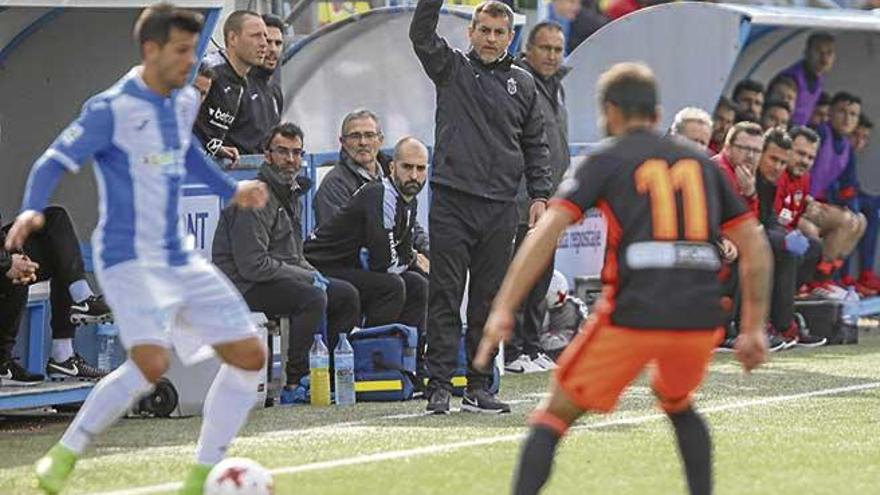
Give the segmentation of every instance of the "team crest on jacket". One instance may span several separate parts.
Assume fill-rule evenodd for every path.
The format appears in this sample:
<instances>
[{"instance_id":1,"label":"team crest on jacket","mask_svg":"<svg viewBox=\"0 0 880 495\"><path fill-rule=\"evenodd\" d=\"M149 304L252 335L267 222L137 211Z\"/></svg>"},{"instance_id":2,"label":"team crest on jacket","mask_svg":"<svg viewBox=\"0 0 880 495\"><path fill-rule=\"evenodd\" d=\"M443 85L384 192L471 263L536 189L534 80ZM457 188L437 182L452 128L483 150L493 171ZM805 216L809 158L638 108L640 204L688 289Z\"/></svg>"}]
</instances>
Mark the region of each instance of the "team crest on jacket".
<instances>
[{"instance_id":1,"label":"team crest on jacket","mask_svg":"<svg viewBox=\"0 0 880 495\"><path fill-rule=\"evenodd\" d=\"M507 90L510 95L515 95L517 92L517 84L515 79L511 77L507 81Z\"/></svg>"}]
</instances>

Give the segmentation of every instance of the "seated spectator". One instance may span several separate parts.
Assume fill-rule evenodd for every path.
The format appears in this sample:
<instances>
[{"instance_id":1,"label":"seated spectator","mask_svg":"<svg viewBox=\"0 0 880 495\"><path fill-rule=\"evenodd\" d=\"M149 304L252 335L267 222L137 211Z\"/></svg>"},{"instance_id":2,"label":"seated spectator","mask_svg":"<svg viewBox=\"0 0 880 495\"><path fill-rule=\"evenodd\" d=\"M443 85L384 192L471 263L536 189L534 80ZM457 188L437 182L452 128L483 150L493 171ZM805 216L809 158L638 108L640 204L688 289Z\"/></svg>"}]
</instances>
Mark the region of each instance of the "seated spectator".
<instances>
[{"instance_id":1,"label":"seated spectator","mask_svg":"<svg viewBox=\"0 0 880 495\"><path fill-rule=\"evenodd\" d=\"M827 339L810 336L794 320L794 304L799 269L802 264L810 268L815 266L821 251L820 245L814 241L812 248L809 239L796 229L787 229L779 223L775 205L778 191L777 184L785 172L791 155L792 141L785 129L780 127L773 127L765 133L763 150L756 176L756 187L759 205L759 218L772 250L774 257L769 325L768 333L782 338L786 343L786 347L797 345L808 347L820 346L826 344Z\"/></svg>"},{"instance_id":2,"label":"seated spectator","mask_svg":"<svg viewBox=\"0 0 880 495\"><path fill-rule=\"evenodd\" d=\"M808 228L806 221L802 222L808 203L812 200L809 195L810 176L809 171L815 159L819 145L819 136L807 126L794 126L789 133L791 140L791 154L786 170L781 174L777 182L776 195L774 202L774 210L778 223L788 232L796 229L807 236L810 245L799 266L796 286L800 287L813 282L816 265L821 258L822 246L817 230Z\"/></svg>"},{"instance_id":3,"label":"seated spectator","mask_svg":"<svg viewBox=\"0 0 880 495\"><path fill-rule=\"evenodd\" d=\"M107 373L88 364L72 347L76 325L110 321L112 315L102 296L96 296L85 279L84 266L78 240L71 219L62 207L50 206L44 210L45 226L27 239L22 253L7 253L2 247L11 224L4 226L0 235L0 269L6 275L0 278L0 378L3 386L14 385L24 386L37 384L45 380L43 375L30 373L12 358L12 351L28 298L28 286L34 283L50 280L52 351L46 367L47 374L52 378L100 379Z\"/></svg>"},{"instance_id":4,"label":"seated spectator","mask_svg":"<svg viewBox=\"0 0 880 495\"><path fill-rule=\"evenodd\" d=\"M713 158L736 191L746 202L751 210L757 214L758 210L755 186L755 172L762 153L764 140L762 131L759 125L751 122L741 122L734 125L728 133L725 144L720 153Z\"/></svg>"},{"instance_id":5,"label":"seated spectator","mask_svg":"<svg viewBox=\"0 0 880 495\"><path fill-rule=\"evenodd\" d=\"M844 204L856 196L857 188L853 186L840 187L838 180L846 169L855 170L850 162L853 157L849 137L856 128L861 107L859 99L850 93L841 92L834 96L830 123L819 126L820 143L815 161L810 170L810 192L806 209L797 227L807 235L821 240L823 247L822 259L817 266L816 278L811 285L814 295L842 300L847 291L832 283L832 277L843 265L843 259L853 251L867 226L867 221L864 216Z\"/></svg>"},{"instance_id":6,"label":"seated spectator","mask_svg":"<svg viewBox=\"0 0 880 495\"><path fill-rule=\"evenodd\" d=\"M759 125L752 122L738 122L731 127L727 135L721 152L712 158L735 191L741 196L753 213L759 213L756 189L755 175L764 145L763 133ZM734 299L738 291L738 270L736 264L738 253L732 242L722 237L717 242L721 256L725 262L720 276L729 311L730 320L727 325L727 335L718 348L723 351L733 351L736 337L736 329L738 318L738 301ZM770 351L776 351L785 347L785 342L775 335L771 335L769 346Z\"/></svg>"},{"instance_id":7,"label":"seated spectator","mask_svg":"<svg viewBox=\"0 0 880 495\"><path fill-rule=\"evenodd\" d=\"M768 100L764 108L761 118L761 125L765 132L773 128L780 128L784 130L788 128L791 112L790 106L785 102L781 100Z\"/></svg>"},{"instance_id":8,"label":"seated spectator","mask_svg":"<svg viewBox=\"0 0 880 495\"><path fill-rule=\"evenodd\" d=\"M791 122L797 125L805 125L810 121L817 103L824 89L825 77L833 66L835 59L835 52L834 37L828 32L815 32L808 37L805 47L803 59L781 72L778 76L787 76L793 79L797 85L797 98L793 108Z\"/></svg>"},{"instance_id":9,"label":"seated spectator","mask_svg":"<svg viewBox=\"0 0 880 495\"><path fill-rule=\"evenodd\" d=\"M305 253L308 259L326 275L348 281L359 290L366 326L370 327L393 323L401 323L418 328L423 336L427 305L427 277L419 270L413 243L415 218L417 214L417 195L427 181L428 153L426 147L413 137L405 137L395 145L393 161L389 164L390 176L369 183L357 191L348 203L332 218L319 226L305 243ZM420 364L422 352L418 352Z\"/></svg>"},{"instance_id":10,"label":"seated spectator","mask_svg":"<svg viewBox=\"0 0 880 495\"><path fill-rule=\"evenodd\" d=\"M258 154L264 151L265 136L280 122L283 105L283 97L279 80L273 77L276 72L283 47L283 38L286 27L281 19L272 15L263 15L261 19L265 22L267 37L267 48L261 63L252 67L247 73L246 78L247 83L244 89L236 118L230 126L225 142L234 147L242 154Z\"/></svg>"},{"instance_id":11,"label":"seated spectator","mask_svg":"<svg viewBox=\"0 0 880 495\"><path fill-rule=\"evenodd\" d=\"M348 203L356 191L369 182L378 181L389 174L390 157L380 151L384 138L378 117L372 111L361 109L351 112L344 117L341 127L340 141L341 147L339 159L324 177L314 197L314 210L316 227L320 227L334 217L339 210ZM428 236L417 222L416 227L415 249L419 254L420 264L427 266L428 248Z\"/></svg>"},{"instance_id":12,"label":"seated spectator","mask_svg":"<svg viewBox=\"0 0 880 495\"><path fill-rule=\"evenodd\" d=\"M324 177L314 197L314 210L316 227L320 227L334 217L341 208L346 205L356 191L369 182L378 181L388 173L388 165L391 159L380 150L384 142L384 136L377 116L369 110L361 109L350 112L344 117L339 138L341 148L338 160Z\"/></svg>"},{"instance_id":13,"label":"seated spectator","mask_svg":"<svg viewBox=\"0 0 880 495\"><path fill-rule=\"evenodd\" d=\"M795 107L797 101L798 89L796 81L790 76L779 74L767 85L766 98L767 101L780 101L785 103L790 111Z\"/></svg>"},{"instance_id":14,"label":"seated spectator","mask_svg":"<svg viewBox=\"0 0 880 495\"><path fill-rule=\"evenodd\" d=\"M720 152L722 148L728 132L735 122L736 116L736 107L731 100L726 97L722 96L715 108L713 115L713 122L712 137L708 149L712 154L716 154Z\"/></svg>"},{"instance_id":15,"label":"seated spectator","mask_svg":"<svg viewBox=\"0 0 880 495\"><path fill-rule=\"evenodd\" d=\"M809 127L815 130L821 125L829 122L830 118L831 98L829 94L823 91L818 99L808 123Z\"/></svg>"},{"instance_id":16,"label":"seated spectator","mask_svg":"<svg viewBox=\"0 0 880 495\"><path fill-rule=\"evenodd\" d=\"M734 88L731 99L737 108L736 122L744 121L758 122L762 113L765 99L764 96L764 86L760 83L753 80L747 79L739 82Z\"/></svg>"},{"instance_id":17,"label":"seated spectator","mask_svg":"<svg viewBox=\"0 0 880 495\"><path fill-rule=\"evenodd\" d=\"M232 205L223 210L214 237L212 251L214 264L224 272L243 295L251 310L263 312L270 316L287 315L290 319L290 341L286 371L287 385L295 388L309 372L308 353L314 334L321 331L321 324L325 319L330 349L335 348L339 333L349 332L360 320L359 296L355 287L343 280L324 276L303 257L302 219L302 197L310 186L308 179L298 176L302 166L304 132L291 123L283 123L270 130L264 146L264 160L256 177L267 184L270 194L264 208L245 209Z\"/></svg>"},{"instance_id":18,"label":"seated spectator","mask_svg":"<svg viewBox=\"0 0 880 495\"><path fill-rule=\"evenodd\" d=\"M685 107L676 114L669 131L670 135L678 136L694 144L702 151L707 151L713 132L713 124L712 120L707 112L699 108L693 107Z\"/></svg>"},{"instance_id":19,"label":"seated spectator","mask_svg":"<svg viewBox=\"0 0 880 495\"><path fill-rule=\"evenodd\" d=\"M857 168L857 154L867 146L868 137L872 123L860 113L857 125L849 136L851 151L849 162L839 178L832 187L832 202L845 207L849 211L861 213L866 219L865 233L859 243L860 246L867 236L876 236L877 203L872 196L863 193ZM877 295L877 290L861 283L851 276L850 263L852 256L848 256L845 260L841 270L841 277L840 282L844 287L855 286L862 296L872 296ZM859 275L867 281L871 280L870 274L864 273ZM873 267L873 263L869 262L869 266Z\"/></svg>"},{"instance_id":20,"label":"seated spectator","mask_svg":"<svg viewBox=\"0 0 880 495\"><path fill-rule=\"evenodd\" d=\"M857 285L861 292L867 292L866 289L876 292L880 292L880 279L874 271L878 236L880 232L880 196L859 189L859 206L862 214L866 216L867 224L865 233L858 245L859 257L859 268L860 272ZM867 147L873 126L873 122L863 113L861 113L859 123L851 138L851 142L854 153L859 154Z\"/></svg>"},{"instance_id":21,"label":"seated spectator","mask_svg":"<svg viewBox=\"0 0 880 495\"><path fill-rule=\"evenodd\" d=\"M228 134L238 116L241 102L244 99L248 72L261 64L268 45L266 25L260 15L251 11L239 10L231 13L223 25L223 32L226 50L222 55L224 62L214 67L214 81L200 109L193 131L205 147L206 151L213 156L231 160L234 164L239 161L240 150L228 140Z\"/></svg>"}]
</instances>

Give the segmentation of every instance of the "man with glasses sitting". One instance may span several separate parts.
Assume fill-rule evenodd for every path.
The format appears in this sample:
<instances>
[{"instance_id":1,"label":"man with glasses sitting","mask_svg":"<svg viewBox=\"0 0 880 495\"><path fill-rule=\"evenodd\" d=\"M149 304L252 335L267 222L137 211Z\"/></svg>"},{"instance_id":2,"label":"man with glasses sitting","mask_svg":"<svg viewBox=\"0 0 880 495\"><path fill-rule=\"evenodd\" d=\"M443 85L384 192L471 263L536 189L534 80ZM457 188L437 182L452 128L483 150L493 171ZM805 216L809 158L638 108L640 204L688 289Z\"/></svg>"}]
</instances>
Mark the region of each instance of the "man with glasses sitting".
<instances>
[{"instance_id":1,"label":"man with glasses sitting","mask_svg":"<svg viewBox=\"0 0 880 495\"><path fill-rule=\"evenodd\" d=\"M341 208L347 204L357 190L367 183L380 180L389 174L389 165L392 158L380 151L385 140L378 117L369 109L357 109L347 114L342 122L339 140L341 147L339 159L322 180L314 198L315 227L318 228L333 218ZM414 232L414 245L417 252L418 268L426 274L429 270L428 253L428 238L421 226L417 222Z\"/></svg>"},{"instance_id":2,"label":"man with glasses sitting","mask_svg":"<svg viewBox=\"0 0 880 495\"><path fill-rule=\"evenodd\" d=\"M744 199L752 211L757 214L758 208L755 180L755 174L763 149L764 140L762 128L757 123L745 121L735 124L728 132L723 149L713 159L731 182L735 189Z\"/></svg>"},{"instance_id":3,"label":"man with glasses sitting","mask_svg":"<svg viewBox=\"0 0 880 495\"><path fill-rule=\"evenodd\" d=\"M338 333L349 332L361 317L359 293L353 285L340 279L325 277L304 258L303 249L301 196L307 192L311 185L309 178L298 176L302 166L303 146L303 131L293 123L282 123L271 129L264 147L265 159L256 178L267 184L270 194L264 208L245 209L232 205L223 210L213 241L213 262L224 272L240 291L251 310L264 312L268 315L286 315L290 317L290 342L286 371L287 387L294 390L293 398L305 399L305 387L300 385L301 379L309 374L308 353L313 338L325 317L330 349L335 348Z\"/></svg>"},{"instance_id":4,"label":"man with glasses sitting","mask_svg":"<svg viewBox=\"0 0 880 495\"><path fill-rule=\"evenodd\" d=\"M393 159L389 165L389 174L360 188L333 218L320 225L305 243L305 253L309 261L327 275L346 280L359 289L366 328L399 322L419 329L418 374L422 374L424 324L427 310L428 280L416 267L417 263L413 244L415 220L418 208L417 196L427 182L428 168L428 151L424 144L410 136L401 139L395 146Z\"/></svg>"},{"instance_id":5,"label":"man with glasses sitting","mask_svg":"<svg viewBox=\"0 0 880 495\"><path fill-rule=\"evenodd\" d=\"M712 158L717 164L734 189L745 201L751 211L757 216L759 212L759 207L756 182L756 173L764 148L764 136L762 128L755 122L743 121L735 124L728 132L721 152ZM723 237L717 241L722 258L726 262L721 274L723 294L731 298L736 296L738 282L738 270L735 264L738 258L738 253L731 241ZM728 322L726 339L719 345L719 350L732 352L736 339L738 319L737 305L735 300L730 308L729 316L732 321ZM785 348L786 342L775 334L770 334L768 347L771 353Z\"/></svg>"}]
</instances>

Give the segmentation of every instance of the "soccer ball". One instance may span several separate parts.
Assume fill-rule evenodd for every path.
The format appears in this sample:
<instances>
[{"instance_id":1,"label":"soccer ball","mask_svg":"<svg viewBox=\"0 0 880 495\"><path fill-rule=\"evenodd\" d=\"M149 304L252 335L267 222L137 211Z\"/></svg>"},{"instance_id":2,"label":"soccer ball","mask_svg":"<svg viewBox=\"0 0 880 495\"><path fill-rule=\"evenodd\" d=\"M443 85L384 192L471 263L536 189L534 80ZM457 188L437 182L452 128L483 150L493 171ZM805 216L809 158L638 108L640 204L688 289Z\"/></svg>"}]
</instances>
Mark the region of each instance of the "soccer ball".
<instances>
[{"instance_id":1,"label":"soccer ball","mask_svg":"<svg viewBox=\"0 0 880 495\"><path fill-rule=\"evenodd\" d=\"M241 458L227 458L213 467L209 474L204 487L204 495L271 495L275 492L272 474L264 467L251 459Z\"/></svg>"}]
</instances>

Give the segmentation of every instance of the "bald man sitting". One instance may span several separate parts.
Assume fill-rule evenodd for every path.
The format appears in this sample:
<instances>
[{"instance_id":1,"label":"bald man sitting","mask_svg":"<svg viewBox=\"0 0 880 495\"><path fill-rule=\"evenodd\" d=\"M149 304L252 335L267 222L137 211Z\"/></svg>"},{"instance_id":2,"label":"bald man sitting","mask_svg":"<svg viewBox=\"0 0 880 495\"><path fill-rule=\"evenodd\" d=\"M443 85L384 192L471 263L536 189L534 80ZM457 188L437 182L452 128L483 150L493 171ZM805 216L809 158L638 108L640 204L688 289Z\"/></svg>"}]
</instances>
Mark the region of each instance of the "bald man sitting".
<instances>
[{"instance_id":1,"label":"bald man sitting","mask_svg":"<svg viewBox=\"0 0 880 495\"><path fill-rule=\"evenodd\" d=\"M320 225L305 243L305 256L324 275L348 281L358 289L365 320L364 325L369 327L393 323L401 323L418 328L421 343L427 307L427 273L430 267L416 253L413 246L413 229L417 215L417 196L426 183L428 168L428 152L424 144L414 137L405 137L396 143L388 177L362 186L347 204L330 220ZM421 364L422 352L420 343L418 357Z\"/></svg>"}]
</instances>

